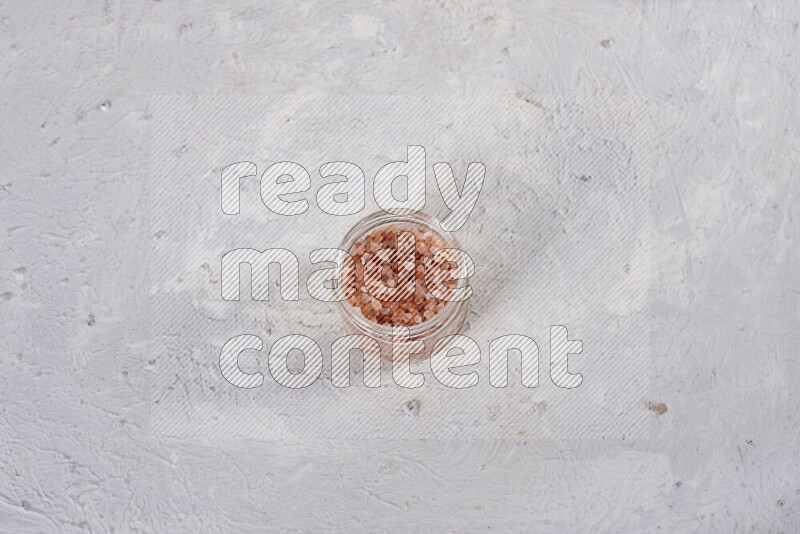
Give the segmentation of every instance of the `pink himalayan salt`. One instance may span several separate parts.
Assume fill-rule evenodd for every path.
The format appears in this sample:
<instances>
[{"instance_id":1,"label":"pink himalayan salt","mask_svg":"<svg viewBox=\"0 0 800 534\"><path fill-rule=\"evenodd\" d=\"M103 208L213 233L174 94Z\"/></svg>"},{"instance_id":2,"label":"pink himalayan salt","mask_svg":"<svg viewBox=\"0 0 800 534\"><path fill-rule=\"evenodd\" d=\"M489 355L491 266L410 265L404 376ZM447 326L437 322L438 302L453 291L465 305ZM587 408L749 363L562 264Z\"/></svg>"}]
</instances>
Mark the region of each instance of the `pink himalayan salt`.
<instances>
[{"instance_id":1,"label":"pink himalayan salt","mask_svg":"<svg viewBox=\"0 0 800 534\"><path fill-rule=\"evenodd\" d=\"M355 243L351 249L351 253L355 262L355 293L347 299L351 305L359 309L364 317L371 321L379 324L412 326L431 319L444 308L446 303L433 296L427 289L424 282L424 264L436 251L447 247L442 239L426 229L412 225L401 226L390 224L373 230ZM397 302L382 302L368 293L364 284L364 267L365 255L372 254L382 249L396 247L397 234L402 231L411 231L416 241L415 254L415 292L405 300ZM393 265L384 265L381 272L381 279L387 287L397 287L397 271Z\"/></svg>"}]
</instances>

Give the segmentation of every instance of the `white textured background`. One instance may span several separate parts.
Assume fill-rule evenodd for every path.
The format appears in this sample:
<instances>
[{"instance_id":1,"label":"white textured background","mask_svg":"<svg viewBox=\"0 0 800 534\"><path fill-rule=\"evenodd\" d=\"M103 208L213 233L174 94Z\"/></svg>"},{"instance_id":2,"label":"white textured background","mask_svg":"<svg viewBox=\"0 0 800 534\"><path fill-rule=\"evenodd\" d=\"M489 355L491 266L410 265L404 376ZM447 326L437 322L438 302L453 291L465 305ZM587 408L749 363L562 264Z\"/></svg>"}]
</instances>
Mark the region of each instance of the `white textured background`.
<instances>
[{"instance_id":1,"label":"white textured background","mask_svg":"<svg viewBox=\"0 0 800 534\"><path fill-rule=\"evenodd\" d=\"M478 94L421 97L395 94L160 97L151 101L150 271L152 407L151 430L158 435L213 436L216 443L242 436L252 439L527 438L629 439L649 435L649 413L641 407L646 399L650 357L649 298L652 236L649 194L654 167L652 129L642 104L631 99L541 95L534 106L514 95ZM482 350L477 386L466 390L441 387L430 372L430 361L412 367L426 382L420 389L393 386L390 365L385 365L383 388L366 389L361 372L352 377L353 387L344 390L331 386L329 365L316 385L292 392L277 385L266 362L277 338L295 333L310 336L329 356L331 343L345 333L334 304L313 300L304 285L313 269L308 256L313 249L338 246L346 232L366 214L379 210L373 196L373 175L390 161L407 158L407 142L419 143L426 150L426 213L447 213L430 166L447 159L462 182L468 162L481 161L487 175L471 218L454 234L475 263L472 295L462 334L470 336ZM227 216L220 208L221 169L245 157L257 162L263 174L271 161L300 161L311 174L310 187L307 212L288 217L268 211L260 196L260 173L240 180L240 214ZM299 301L283 301L278 295L277 273L273 272L269 301L253 301L249 294L250 273L243 275L240 301L222 300L221 256L241 246L261 250L284 247L299 259ZM334 216L319 210L315 194L324 182L316 167L330 158L356 162L365 174L366 206L359 214ZM540 350L538 388L522 388L517 356L508 370L510 387L493 389L489 383L489 341L506 334L523 334L535 340ZM241 334L260 336L265 348L240 355L242 369L262 371L266 384L250 391L231 386L220 373L219 354L226 341ZM567 325L571 338L584 341L584 353L571 359L570 369L586 376L580 388L560 389L550 380L550 325ZM410 417L403 405L421 403L418 416Z\"/></svg>"},{"instance_id":2,"label":"white textured background","mask_svg":"<svg viewBox=\"0 0 800 534\"><path fill-rule=\"evenodd\" d=\"M498 2L469 7L457 2L380 3L230 2L15 2L0 4L0 402L0 532L258 532L268 530L416 530L796 532L800 529L800 394L800 307L797 235L800 224L798 61L800 8L790 2L727 3ZM157 368L148 351L147 253L152 238L146 218L151 96L155 94L261 94L318 91L420 94L493 94L535 102L540 94L574 93L644 98L655 133L652 215L651 391L640 407L650 418L651 438L625 441L537 439L454 441L283 440L220 445L212 436L201 443L158 437L150 429L150 381Z\"/></svg>"}]
</instances>

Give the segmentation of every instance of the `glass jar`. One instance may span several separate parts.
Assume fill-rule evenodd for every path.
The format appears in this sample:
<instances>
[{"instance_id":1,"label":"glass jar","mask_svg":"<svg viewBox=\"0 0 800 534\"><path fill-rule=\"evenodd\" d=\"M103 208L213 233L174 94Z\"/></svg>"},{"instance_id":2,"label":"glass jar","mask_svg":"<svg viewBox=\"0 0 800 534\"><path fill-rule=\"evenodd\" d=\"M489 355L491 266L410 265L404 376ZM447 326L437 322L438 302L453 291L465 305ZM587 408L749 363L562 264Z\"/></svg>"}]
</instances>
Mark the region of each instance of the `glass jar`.
<instances>
[{"instance_id":1,"label":"glass jar","mask_svg":"<svg viewBox=\"0 0 800 534\"><path fill-rule=\"evenodd\" d=\"M460 249L459 243L451 233L442 231L439 220L427 214L421 213L398 215L382 212L377 212L363 218L346 234L339 248L350 253L357 242L376 229L391 224L401 227L407 226L424 228L442 240L447 248ZM460 331L464 323L469 305L469 299L461 301L448 301L443 308L431 318L409 327L409 341L422 340L424 344L424 352L411 355L411 361L420 360L429 357L436 341L443 337L456 334ZM392 326L371 321L346 299L335 303L348 334L359 334L366 335L376 340L380 345L382 358L392 360ZM460 288L470 283L468 278L458 284Z\"/></svg>"}]
</instances>

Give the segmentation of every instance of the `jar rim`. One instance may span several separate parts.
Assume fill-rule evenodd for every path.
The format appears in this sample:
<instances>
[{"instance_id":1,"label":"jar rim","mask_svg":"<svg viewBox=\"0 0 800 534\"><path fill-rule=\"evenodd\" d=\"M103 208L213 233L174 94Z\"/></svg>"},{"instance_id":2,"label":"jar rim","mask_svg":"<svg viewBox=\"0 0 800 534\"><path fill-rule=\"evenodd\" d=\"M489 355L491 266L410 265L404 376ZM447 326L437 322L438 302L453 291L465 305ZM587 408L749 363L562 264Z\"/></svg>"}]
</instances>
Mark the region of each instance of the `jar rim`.
<instances>
[{"instance_id":1,"label":"jar rim","mask_svg":"<svg viewBox=\"0 0 800 534\"><path fill-rule=\"evenodd\" d=\"M384 225L408 223L422 226L444 241L448 248L460 248L458 241L451 233L442 231L439 220L427 213L419 212L396 214L380 211L369 214L357 222L344 236L340 248L349 253L356 241L374 229ZM383 325L369 320L345 299L336 302L337 308L344 319L352 323L358 331L382 341L392 342L392 325ZM411 326L407 326L411 340L423 338L435 331L444 328L457 317L459 308L468 301L448 301L443 308L432 318ZM465 284L469 284L468 278Z\"/></svg>"}]
</instances>

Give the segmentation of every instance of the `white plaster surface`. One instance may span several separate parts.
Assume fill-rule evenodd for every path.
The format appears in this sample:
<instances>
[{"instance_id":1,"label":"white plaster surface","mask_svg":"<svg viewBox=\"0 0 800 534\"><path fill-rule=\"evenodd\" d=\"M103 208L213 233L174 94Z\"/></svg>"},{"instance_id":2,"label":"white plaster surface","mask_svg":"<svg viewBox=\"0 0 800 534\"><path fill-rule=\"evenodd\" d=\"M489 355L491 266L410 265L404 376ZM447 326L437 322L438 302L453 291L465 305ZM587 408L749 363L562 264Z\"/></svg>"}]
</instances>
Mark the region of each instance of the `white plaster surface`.
<instances>
[{"instance_id":1,"label":"white plaster surface","mask_svg":"<svg viewBox=\"0 0 800 534\"><path fill-rule=\"evenodd\" d=\"M260 439L519 438L631 439L649 434L648 411L642 409L649 369L650 208L653 132L641 103L630 99L541 95L534 106L514 95L380 95L294 94L285 96L160 97L151 103L151 267L150 274L152 407L151 429L158 434ZM373 196L375 171L395 159L406 160L406 141L426 148L426 213L447 213L430 167L444 158L462 180L469 161L481 161L487 172L474 214L455 235L476 266L463 334L470 336L483 351L476 388L452 389L439 385L426 362L413 368L428 375L420 390L394 386L388 364L381 389L364 388L361 373L352 377L354 387L344 390L331 386L327 369L319 383L300 392L278 387L266 358L276 338L292 334L310 336L326 353L344 330L333 303L316 301L306 292L311 250L338 246L344 234L363 216L379 209ZM304 164L311 172L308 210L292 217L271 213L260 199L259 173L240 180L239 214L223 214L219 205L222 168L245 156L257 162L265 174L267 162L287 159ZM221 256L241 246L252 249L283 248L299 258L299 301L278 299L278 279L272 278L269 302L251 300L248 290L249 272L242 277L243 299L222 300ZM324 181L315 167L327 158L352 160L367 174L365 209L349 216L334 216L317 208L317 191ZM535 389L522 388L519 363L509 369L511 388L490 387L488 341L507 334L525 334L539 345L541 376ZM227 340L242 334L260 336L265 350L241 354L238 362L249 372L259 369L268 380L263 387L243 392L222 378L218 355ZM579 389L558 388L550 379L550 325L567 325L571 337L585 342L585 353L572 359L571 370L587 377ZM419 417L408 417L402 408L408 402L422 403Z\"/></svg>"},{"instance_id":2,"label":"white plaster surface","mask_svg":"<svg viewBox=\"0 0 800 534\"><path fill-rule=\"evenodd\" d=\"M797 532L800 528L800 354L800 251L795 243L800 225L798 58L800 7L790 2L619 2L499 2L471 5L458 2L355 2L162 2L7 2L0 5L0 403L0 532L239 532L290 531ZM167 94L212 95L287 94L294 92L494 96L497 102L541 103L543 95L588 94L597 102L625 96L642 100L652 129L649 331L649 382L638 407L646 418L650 436L613 440L498 435L471 439L304 439L302 435L225 440L215 434L172 438L152 426L153 376L162 376L151 352L148 254L153 246L147 192L151 164L152 96Z\"/></svg>"}]
</instances>

